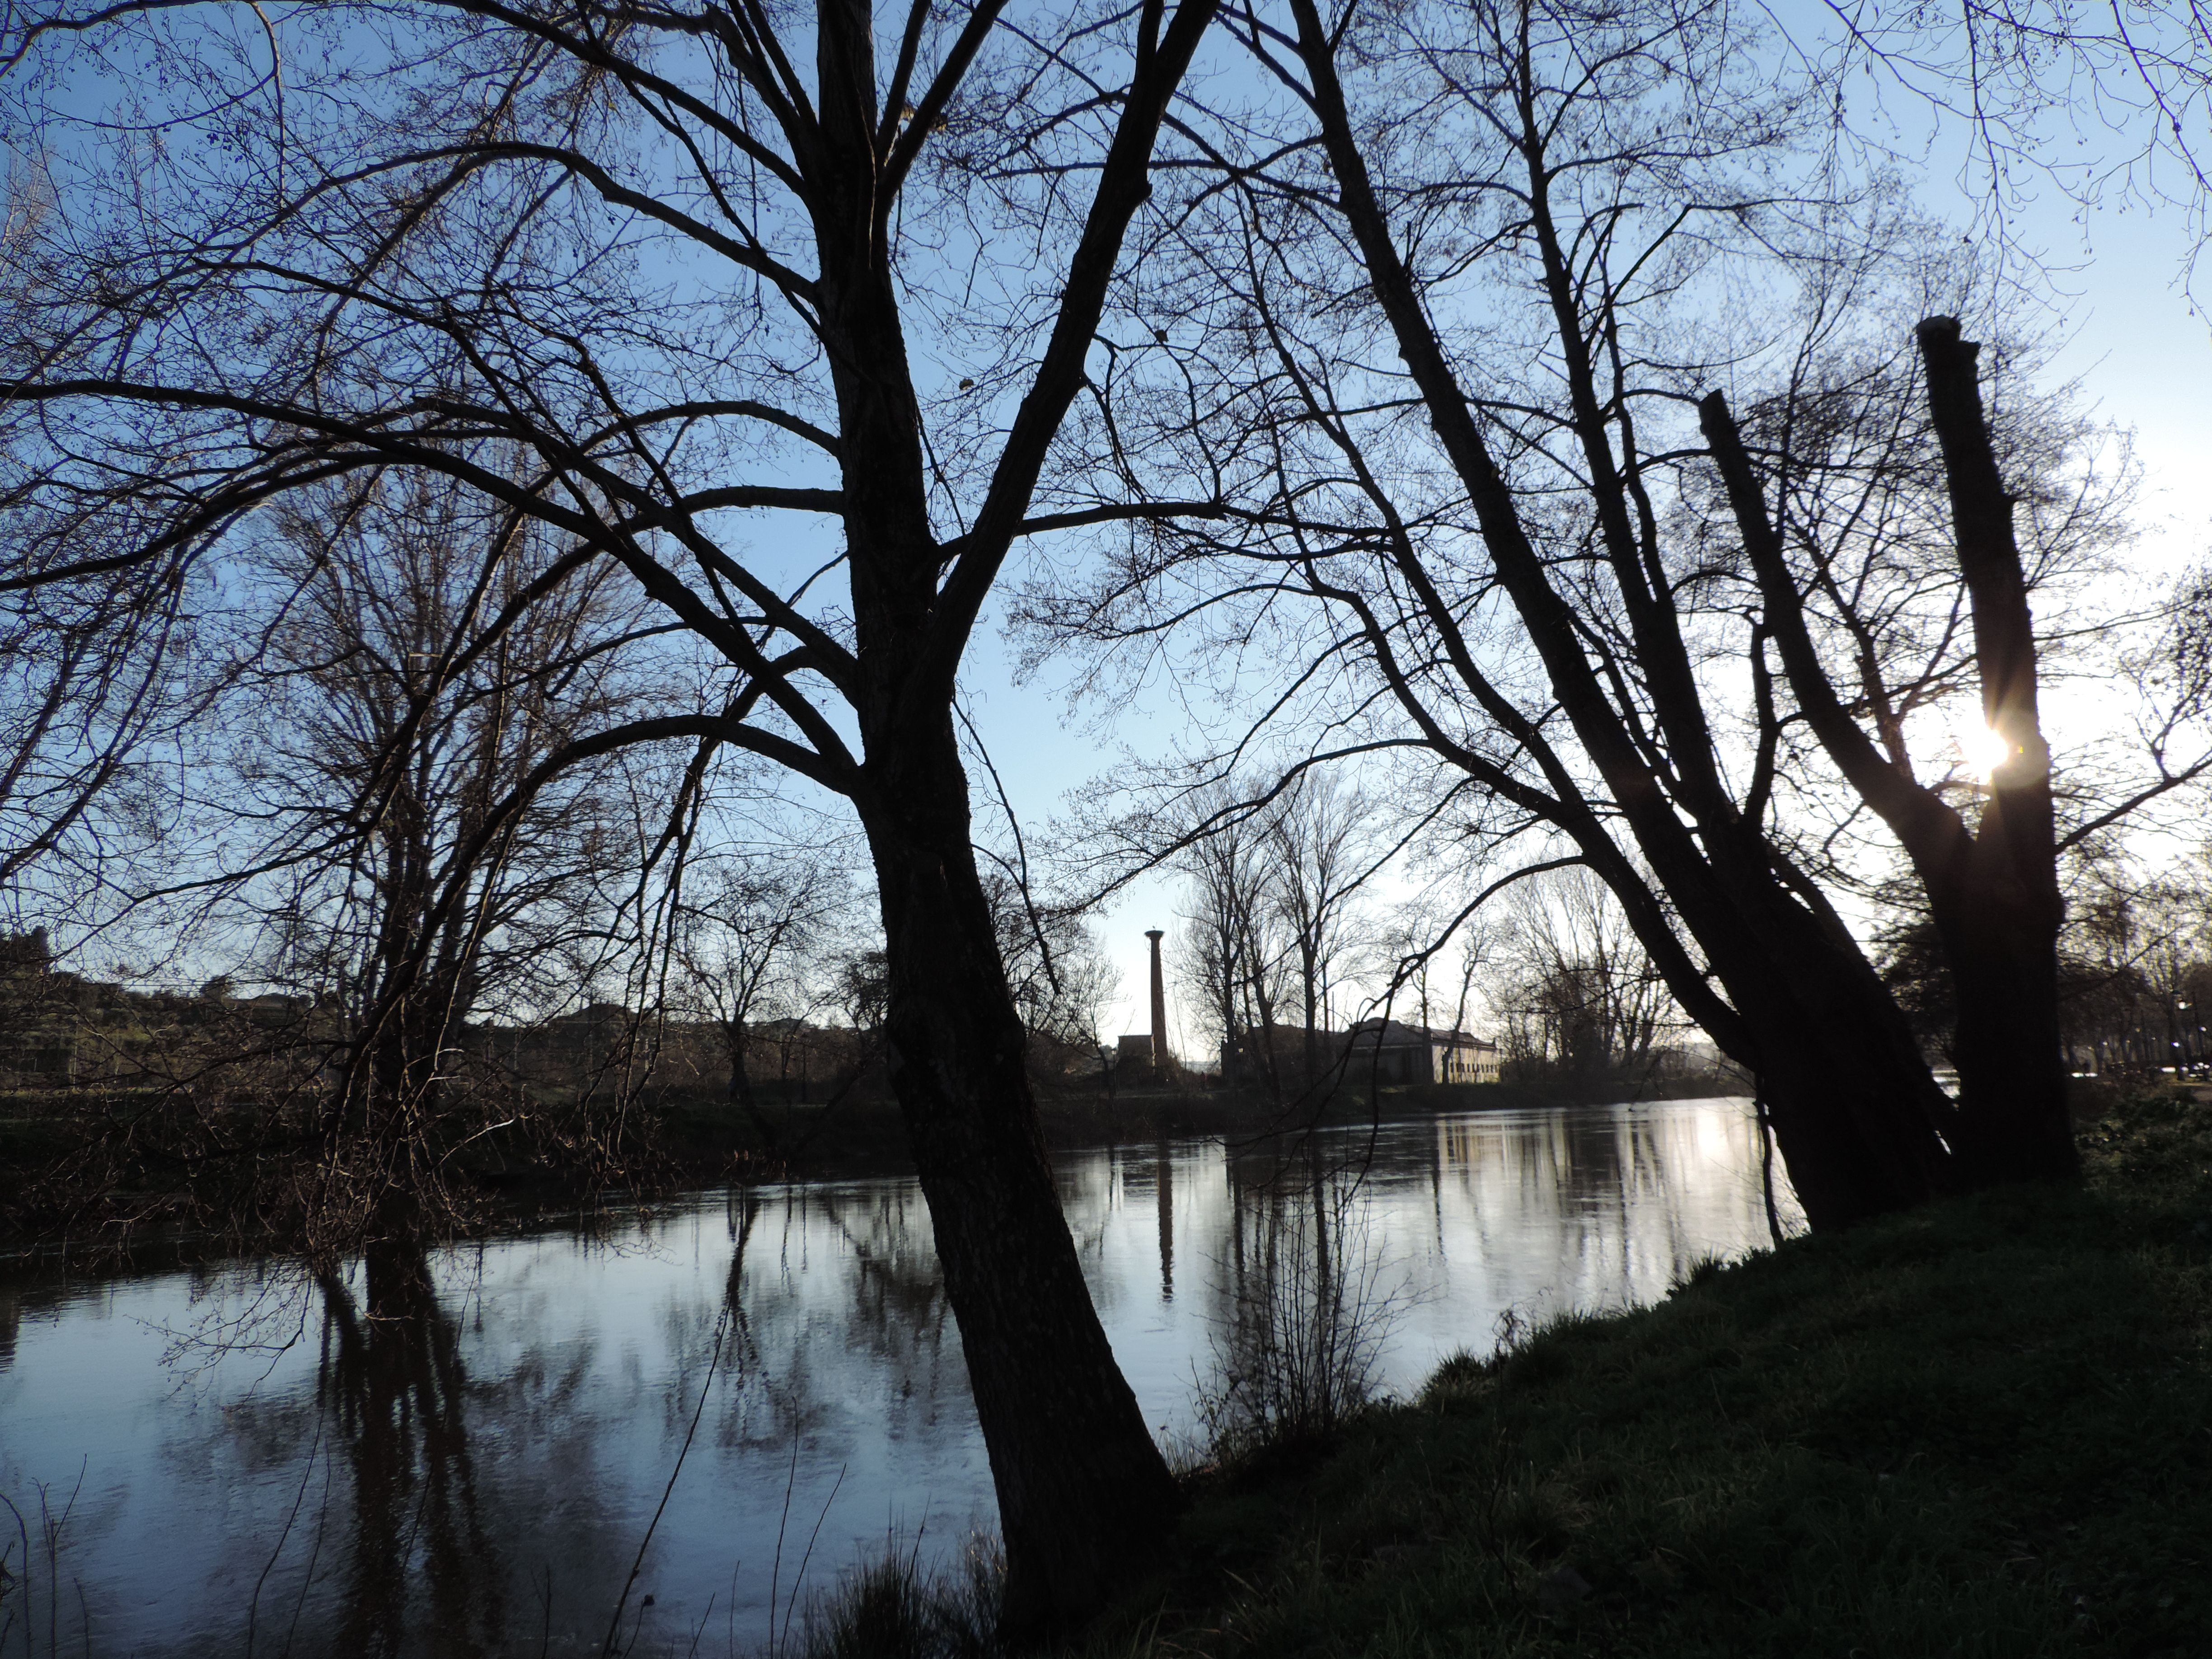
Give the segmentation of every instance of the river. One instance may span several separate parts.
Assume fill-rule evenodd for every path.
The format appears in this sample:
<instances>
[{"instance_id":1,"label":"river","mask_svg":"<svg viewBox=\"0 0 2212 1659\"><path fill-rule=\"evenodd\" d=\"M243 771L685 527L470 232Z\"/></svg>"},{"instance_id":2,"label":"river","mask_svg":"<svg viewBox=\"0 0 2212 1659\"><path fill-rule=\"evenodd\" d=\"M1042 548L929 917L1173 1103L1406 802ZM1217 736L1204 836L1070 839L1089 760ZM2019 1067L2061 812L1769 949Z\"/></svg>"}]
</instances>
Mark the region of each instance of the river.
<instances>
[{"instance_id":1,"label":"river","mask_svg":"<svg viewBox=\"0 0 2212 1659\"><path fill-rule=\"evenodd\" d=\"M693 1194L591 1231L544 1227L392 1262L319 1283L286 1259L87 1279L22 1274L0 1281L0 1490L24 1519L5 1556L20 1651L94 1655L598 1653L629 1583L619 1643L636 1652L755 1652L849 1565L891 1542L940 1560L993 1526L991 1485L919 1190L912 1179L875 1178ZM1256 1302L1277 1295L1316 1212L1380 1392L1408 1394L1446 1353L1492 1349L1503 1320L1652 1301L1702 1256L1738 1255L1767 1242L1755 1130L1747 1102L1719 1100L1438 1116L1326 1135L1287 1164L1283 1148L1196 1139L1060 1154L1063 1200L1102 1318L1149 1420L1177 1456L1195 1446L1199 1390Z\"/></svg>"}]
</instances>

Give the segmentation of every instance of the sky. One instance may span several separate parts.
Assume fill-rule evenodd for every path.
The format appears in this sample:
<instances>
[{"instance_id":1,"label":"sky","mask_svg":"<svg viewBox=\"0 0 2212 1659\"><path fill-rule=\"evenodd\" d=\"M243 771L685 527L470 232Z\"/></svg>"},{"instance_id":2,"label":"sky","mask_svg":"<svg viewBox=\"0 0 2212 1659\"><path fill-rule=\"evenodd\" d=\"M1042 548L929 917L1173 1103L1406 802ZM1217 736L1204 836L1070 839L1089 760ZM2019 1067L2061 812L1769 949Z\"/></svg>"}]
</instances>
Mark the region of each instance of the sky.
<instances>
[{"instance_id":1,"label":"sky","mask_svg":"<svg viewBox=\"0 0 2212 1659\"><path fill-rule=\"evenodd\" d=\"M2103 419L2131 429L2143 477L2137 515L2141 532L2131 556L2149 570L2171 573L2212 553L2212 322L2192 307L2181 282L2192 235L2179 210L2078 212L2072 203L2048 200L2024 204L2010 220L2013 234L2057 266L2064 340L2044 380L2050 385L2077 380L2088 406ZM978 636L965 666L970 717L987 744L1025 832L1036 835L1120 763L1120 745L1147 759L1169 754L1179 727L1169 696L1139 696L1110 717L1103 738L1088 729L1100 712L1091 708L1068 720L1049 671L1037 684L1017 684L1012 646L995 618ZM1119 995L1102 1024L1107 1033L1149 1030L1146 928L1166 928L1171 951L1183 901L1175 878L1152 875L1134 883L1109 902L1094 925L1119 975ZM1176 1052L1197 1058L1198 1021L1181 1009L1171 968L1168 992ZM1971 209L1962 188L1931 181L1921 197L1926 205L1966 216ZM978 790L978 813L996 806Z\"/></svg>"},{"instance_id":2,"label":"sky","mask_svg":"<svg viewBox=\"0 0 2212 1659\"><path fill-rule=\"evenodd\" d=\"M2020 244L2045 254L2062 307L2063 343L2045 379L2078 381L2090 406L2106 419L2132 429L2143 476L2137 556L2148 568L2170 573L2212 550L2212 325L2191 307L2180 283L2193 249L2191 228L2179 209L2081 211L2049 187L2040 199L2016 202L2008 227ZM970 648L963 680L967 708L1032 846L1128 753L1146 761L1169 756L1183 726L1171 688L1156 684L1108 710L1092 705L1070 714L1052 668L1032 684L1018 682L1015 645L989 615ZM1119 979L1119 996L1103 1023L1109 1035L1146 1027L1146 928L1166 928L1173 946L1183 900L1175 879L1153 876L1136 881L1108 902L1096 923ZM1965 222L1972 216L1972 172L1960 165L1960 147L1937 131L1918 194L1923 206ZM1175 1015L1178 1052L1195 1058L1198 1021ZM978 824L996 814L988 778L974 779ZM819 550L803 537L795 554L811 568ZM1170 973L1170 1006L1179 1001Z\"/></svg>"}]
</instances>

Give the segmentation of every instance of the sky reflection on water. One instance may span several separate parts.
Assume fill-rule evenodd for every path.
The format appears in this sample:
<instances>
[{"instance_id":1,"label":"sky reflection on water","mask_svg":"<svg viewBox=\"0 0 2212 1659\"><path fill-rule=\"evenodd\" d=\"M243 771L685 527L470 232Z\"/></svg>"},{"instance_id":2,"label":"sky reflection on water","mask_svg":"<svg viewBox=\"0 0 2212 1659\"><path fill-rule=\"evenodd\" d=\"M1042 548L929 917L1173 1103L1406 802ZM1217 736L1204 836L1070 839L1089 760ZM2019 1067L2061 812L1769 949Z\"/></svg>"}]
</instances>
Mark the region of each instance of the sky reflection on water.
<instances>
[{"instance_id":1,"label":"sky reflection on water","mask_svg":"<svg viewBox=\"0 0 2212 1659\"><path fill-rule=\"evenodd\" d=\"M556 1230L362 1264L325 1284L280 1261L108 1280L0 1284L0 1489L39 1530L38 1504L70 1514L59 1541L57 1646L100 1655L234 1651L354 1654L599 1652L655 1506L668 1494L622 1624L639 1651L750 1652L811 1591L890 1537L939 1555L993 1524L991 1486L918 1189L910 1180L874 1179L697 1195L591 1240ZM1324 1161L1366 1170L1352 1212L1379 1288L1394 1300L1380 1370L1385 1389L1410 1392L1446 1352L1491 1347L1502 1315L1650 1301L1699 1257L1759 1248L1768 1237L1748 1105L1732 1100L1450 1116L1325 1137ZM1200 1140L1062 1154L1062 1195L1102 1318L1149 1419L1171 1443L1193 1433L1193 1399L1251 1264L1280 1152ZM42 1547L29 1584L42 1654L48 1589ZM667 1481L697 1412L696 1436L672 1490Z\"/></svg>"}]
</instances>

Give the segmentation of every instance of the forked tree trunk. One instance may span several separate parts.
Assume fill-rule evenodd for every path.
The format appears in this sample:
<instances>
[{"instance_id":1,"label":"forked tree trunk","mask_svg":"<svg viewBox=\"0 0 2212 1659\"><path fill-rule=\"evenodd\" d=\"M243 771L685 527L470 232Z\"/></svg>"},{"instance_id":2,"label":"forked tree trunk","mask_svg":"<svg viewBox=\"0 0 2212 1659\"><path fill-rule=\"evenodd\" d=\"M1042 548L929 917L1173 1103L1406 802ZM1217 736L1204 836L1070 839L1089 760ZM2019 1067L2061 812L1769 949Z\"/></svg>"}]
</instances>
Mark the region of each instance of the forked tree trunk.
<instances>
[{"instance_id":1,"label":"forked tree trunk","mask_svg":"<svg viewBox=\"0 0 2212 1659\"><path fill-rule=\"evenodd\" d=\"M2008 758L1993 773L1978 823L1970 827L1950 804L1893 761L1862 731L1820 661L1796 585L1739 431L1720 393L1705 398L1700 416L1762 590L1765 617L1802 714L1852 787L1885 819L1911 860L1943 945L1959 1008L1954 1048L1961 1097L1944 1131L1962 1188L2023 1179L2069 1179L2079 1171L2067 1107L2058 1022L2057 943L2063 910L2057 879L2048 748L2039 732L2033 628L2013 528L2011 499L2002 489L1975 380L1976 345L1961 340L1956 319L1930 318L1917 330L1953 508L1958 562L1969 595L1985 720L2007 741Z\"/></svg>"},{"instance_id":2,"label":"forked tree trunk","mask_svg":"<svg viewBox=\"0 0 2212 1659\"><path fill-rule=\"evenodd\" d=\"M1684 927L1696 939L1728 1002L1724 1018L1705 1021L1723 1050L1758 1075L1777 1141L1809 1222L1819 1230L1911 1206L1956 1189L1946 1139L1955 1115L1929 1072L1907 1021L1838 918L1817 913L1784 885L1758 828L1741 822L1716 827L1704 838L1703 856L1671 872L1661 866ZM1711 989L1681 965L1682 952L1659 932L1665 921L1624 905L1680 1002L1695 1011ZM1646 848L1679 860L1681 850L1653 839Z\"/></svg>"},{"instance_id":3,"label":"forked tree trunk","mask_svg":"<svg viewBox=\"0 0 2212 1659\"><path fill-rule=\"evenodd\" d=\"M1059 1200L1024 1061L1027 1036L1008 992L994 927L972 855L966 783L949 718L941 711L933 728L869 744L877 807L863 815L878 870L886 941L890 1070L908 1128L994 1477L1007 1571L1002 1619L1007 1632L1019 1639L1080 1620L1154 1558L1179 1503L1176 1487L1099 1323Z\"/></svg>"},{"instance_id":4,"label":"forked tree trunk","mask_svg":"<svg viewBox=\"0 0 2212 1659\"><path fill-rule=\"evenodd\" d=\"M866 0L816 0L818 120L800 156L820 270L809 291L836 397L840 495L856 649L842 687L858 716L866 761L838 786L853 798L873 854L885 935L887 1055L926 1198L994 1475L1007 1565L1002 1623L1017 1641L1081 1620L1125 1583L1161 1545L1178 1495L1096 1316L1052 1178L1024 1063L1026 1043L974 860L967 785L951 716L958 663L992 574L1020 528L1050 436L1084 382L1082 368L1128 224L1151 191L1146 172L1159 121L1213 14L1212 0L1144 8L1131 82L1060 295L1060 312L985 496L957 555L932 526L935 481L926 462L890 252L896 236L877 91L883 83ZM995 14L985 7L950 50L957 64Z\"/></svg>"}]
</instances>

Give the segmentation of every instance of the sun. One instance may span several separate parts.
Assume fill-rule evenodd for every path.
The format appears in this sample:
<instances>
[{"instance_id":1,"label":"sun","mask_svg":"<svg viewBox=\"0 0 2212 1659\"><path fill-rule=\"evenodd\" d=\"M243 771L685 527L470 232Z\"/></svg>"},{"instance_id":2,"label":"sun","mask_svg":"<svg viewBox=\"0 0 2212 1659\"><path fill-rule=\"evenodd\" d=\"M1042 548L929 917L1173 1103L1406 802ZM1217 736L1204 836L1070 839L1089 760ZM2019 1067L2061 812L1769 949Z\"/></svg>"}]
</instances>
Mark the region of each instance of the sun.
<instances>
[{"instance_id":1,"label":"sun","mask_svg":"<svg viewBox=\"0 0 2212 1659\"><path fill-rule=\"evenodd\" d=\"M1988 785L1996 769L2011 757L2012 747L2006 738L1983 722L1978 717L1970 715L1961 719L1954 728L1954 737L1963 764L1978 783Z\"/></svg>"}]
</instances>

